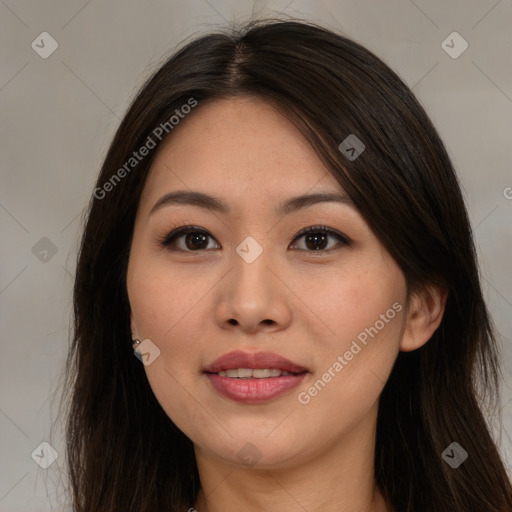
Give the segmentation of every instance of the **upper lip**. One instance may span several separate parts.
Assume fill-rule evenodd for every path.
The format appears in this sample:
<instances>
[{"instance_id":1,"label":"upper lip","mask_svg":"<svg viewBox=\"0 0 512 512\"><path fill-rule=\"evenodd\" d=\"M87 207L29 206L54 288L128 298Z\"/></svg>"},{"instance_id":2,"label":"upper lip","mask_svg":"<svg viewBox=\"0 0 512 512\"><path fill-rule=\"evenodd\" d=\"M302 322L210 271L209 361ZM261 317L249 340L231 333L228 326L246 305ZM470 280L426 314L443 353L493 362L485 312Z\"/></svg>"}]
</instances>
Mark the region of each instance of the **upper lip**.
<instances>
[{"instance_id":1,"label":"upper lip","mask_svg":"<svg viewBox=\"0 0 512 512\"><path fill-rule=\"evenodd\" d=\"M250 353L241 351L235 351L222 355L206 367L203 372L210 373L217 373L221 371L240 368L259 369L264 369L269 368L285 370L291 373L301 373L308 370L307 369L275 353L269 352Z\"/></svg>"}]
</instances>

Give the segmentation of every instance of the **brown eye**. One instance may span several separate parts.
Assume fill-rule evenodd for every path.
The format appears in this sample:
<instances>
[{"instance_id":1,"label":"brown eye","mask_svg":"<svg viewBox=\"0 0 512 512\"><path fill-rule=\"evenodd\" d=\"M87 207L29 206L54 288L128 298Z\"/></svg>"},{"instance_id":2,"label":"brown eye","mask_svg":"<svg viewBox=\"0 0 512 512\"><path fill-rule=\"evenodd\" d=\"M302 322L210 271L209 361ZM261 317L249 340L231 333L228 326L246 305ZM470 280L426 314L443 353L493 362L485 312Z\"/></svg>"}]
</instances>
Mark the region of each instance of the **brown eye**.
<instances>
[{"instance_id":1,"label":"brown eye","mask_svg":"<svg viewBox=\"0 0 512 512\"><path fill-rule=\"evenodd\" d=\"M300 248L298 250L315 251L330 251L334 246L327 247L329 238L333 238L344 245L350 245L350 240L344 235L324 226L312 226L314 227L309 227L299 233L293 240L297 240L304 238L306 249Z\"/></svg>"},{"instance_id":2,"label":"brown eye","mask_svg":"<svg viewBox=\"0 0 512 512\"><path fill-rule=\"evenodd\" d=\"M183 226L173 231L167 235L165 237L160 243L163 247L164 246L170 250L194 252L208 249L208 239L209 237L213 239L209 233L202 229L194 226ZM173 247L178 240L183 239L184 244L177 248Z\"/></svg>"}]
</instances>

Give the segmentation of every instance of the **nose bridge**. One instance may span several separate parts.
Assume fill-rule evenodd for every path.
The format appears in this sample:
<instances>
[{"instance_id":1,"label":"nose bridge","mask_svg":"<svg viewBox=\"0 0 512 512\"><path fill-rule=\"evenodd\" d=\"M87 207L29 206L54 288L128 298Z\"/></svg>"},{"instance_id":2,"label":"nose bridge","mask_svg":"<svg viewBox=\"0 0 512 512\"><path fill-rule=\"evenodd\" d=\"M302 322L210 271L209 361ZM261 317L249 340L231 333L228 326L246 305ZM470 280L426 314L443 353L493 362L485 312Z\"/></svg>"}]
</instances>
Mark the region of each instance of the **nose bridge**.
<instances>
[{"instance_id":1,"label":"nose bridge","mask_svg":"<svg viewBox=\"0 0 512 512\"><path fill-rule=\"evenodd\" d=\"M255 237L248 235L242 241L235 249L233 257L235 286L239 286L252 288L254 294L269 286L269 279L273 278L269 269L273 252L269 246L268 239L264 242L262 236L259 243Z\"/></svg>"}]
</instances>

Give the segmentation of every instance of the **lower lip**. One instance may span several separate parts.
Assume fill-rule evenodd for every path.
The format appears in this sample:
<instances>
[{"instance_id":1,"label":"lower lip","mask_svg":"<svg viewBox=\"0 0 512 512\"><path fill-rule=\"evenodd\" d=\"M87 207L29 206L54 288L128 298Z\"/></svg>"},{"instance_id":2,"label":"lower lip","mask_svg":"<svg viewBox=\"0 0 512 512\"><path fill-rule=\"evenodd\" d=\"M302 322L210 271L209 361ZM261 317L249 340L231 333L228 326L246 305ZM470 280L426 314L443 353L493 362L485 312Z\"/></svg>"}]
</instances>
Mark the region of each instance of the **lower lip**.
<instances>
[{"instance_id":1,"label":"lower lip","mask_svg":"<svg viewBox=\"0 0 512 512\"><path fill-rule=\"evenodd\" d=\"M280 396L288 392L299 385L308 372L303 373L291 376L284 376L258 379L254 378L248 379L239 379L220 376L217 374L205 374L214 388L214 389L224 396L237 402L249 404L255 404L267 402Z\"/></svg>"}]
</instances>

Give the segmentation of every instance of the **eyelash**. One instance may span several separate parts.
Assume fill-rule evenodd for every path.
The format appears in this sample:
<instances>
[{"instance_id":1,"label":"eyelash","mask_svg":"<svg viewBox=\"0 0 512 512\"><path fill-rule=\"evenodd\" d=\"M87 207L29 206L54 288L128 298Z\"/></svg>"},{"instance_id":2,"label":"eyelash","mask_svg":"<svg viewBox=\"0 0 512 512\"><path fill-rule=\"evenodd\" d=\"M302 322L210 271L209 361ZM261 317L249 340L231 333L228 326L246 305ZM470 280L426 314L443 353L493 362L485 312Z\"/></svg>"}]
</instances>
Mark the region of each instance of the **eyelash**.
<instances>
[{"instance_id":1,"label":"eyelash","mask_svg":"<svg viewBox=\"0 0 512 512\"><path fill-rule=\"evenodd\" d=\"M191 233L200 233L210 237L215 238L205 230L196 226L191 226L187 225L175 229L162 237L158 241L159 245L173 251L189 252L189 253L209 251L206 249L199 249L194 251L181 249L170 249L169 247L178 237ZM323 233L338 239L343 246L348 246L351 244L351 240L344 235L332 229L322 225L308 227L302 230L289 241L292 242L310 233ZM298 250L315 254L316 253L324 253L332 251L334 248L328 249L313 250L303 249L298 249Z\"/></svg>"}]
</instances>

